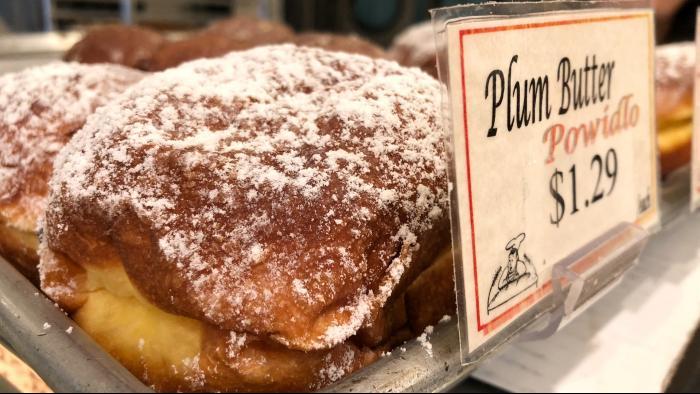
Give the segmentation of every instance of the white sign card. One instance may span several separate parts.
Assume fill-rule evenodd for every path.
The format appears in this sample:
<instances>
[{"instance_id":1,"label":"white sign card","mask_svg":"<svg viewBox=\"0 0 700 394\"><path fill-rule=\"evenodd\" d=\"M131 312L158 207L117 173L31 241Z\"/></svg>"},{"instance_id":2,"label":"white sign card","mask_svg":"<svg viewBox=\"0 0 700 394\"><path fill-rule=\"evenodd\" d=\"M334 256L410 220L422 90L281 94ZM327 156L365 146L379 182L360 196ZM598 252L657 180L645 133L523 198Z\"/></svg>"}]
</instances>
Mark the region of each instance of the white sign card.
<instances>
[{"instance_id":1,"label":"white sign card","mask_svg":"<svg viewBox=\"0 0 700 394\"><path fill-rule=\"evenodd\" d=\"M446 26L447 55L449 64L450 108L453 132L456 204L458 224L461 269L456 278L460 295L460 324L463 356L481 347L552 292L552 266L619 223L632 223L648 228L658 222L654 105L654 32L653 11L645 9L628 10L587 10L504 18L475 18L450 22Z\"/></svg>"}]
</instances>

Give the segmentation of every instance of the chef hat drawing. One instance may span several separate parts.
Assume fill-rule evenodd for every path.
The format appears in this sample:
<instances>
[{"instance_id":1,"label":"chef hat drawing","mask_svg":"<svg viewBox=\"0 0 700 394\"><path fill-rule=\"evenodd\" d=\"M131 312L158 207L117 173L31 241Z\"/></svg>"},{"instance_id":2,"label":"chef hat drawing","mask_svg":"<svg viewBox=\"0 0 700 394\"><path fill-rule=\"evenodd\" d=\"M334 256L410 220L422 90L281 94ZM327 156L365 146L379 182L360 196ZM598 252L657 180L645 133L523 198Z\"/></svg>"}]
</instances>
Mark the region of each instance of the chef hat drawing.
<instances>
[{"instance_id":1,"label":"chef hat drawing","mask_svg":"<svg viewBox=\"0 0 700 394\"><path fill-rule=\"evenodd\" d=\"M511 250L513 249L518 250L520 247L525 238L525 235L526 234L522 233L517 236L508 242L505 249L507 250Z\"/></svg>"}]
</instances>

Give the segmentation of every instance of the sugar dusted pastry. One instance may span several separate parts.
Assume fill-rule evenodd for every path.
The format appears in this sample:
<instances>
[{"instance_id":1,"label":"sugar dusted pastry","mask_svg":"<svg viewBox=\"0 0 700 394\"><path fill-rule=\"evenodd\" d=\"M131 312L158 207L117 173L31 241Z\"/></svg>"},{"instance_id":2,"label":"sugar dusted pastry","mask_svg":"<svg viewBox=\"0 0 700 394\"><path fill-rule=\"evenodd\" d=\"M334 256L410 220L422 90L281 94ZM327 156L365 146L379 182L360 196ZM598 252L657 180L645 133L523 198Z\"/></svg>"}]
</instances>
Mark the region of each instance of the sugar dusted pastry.
<instances>
[{"instance_id":1,"label":"sugar dusted pastry","mask_svg":"<svg viewBox=\"0 0 700 394\"><path fill-rule=\"evenodd\" d=\"M284 44L258 48L215 59L198 60L148 77L115 101L97 111L57 159L46 220L41 269L43 290L73 315L74 320L141 379L160 390L209 390L232 391L313 390L329 384L377 358L357 333L384 320L409 285L449 243L446 166L438 109L439 83L418 69L405 69L393 62Z\"/></svg>"},{"instance_id":2,"label":"sugar dusted pastry","mask_svg":"<svg viewBox=\"0 0 700 394\"><path fill-rule=\"evenodd\" d=\"M13 262L26 275L37 281L37 221L45 208L49 181L54 157L75 132L82 127L88 115L142 77L142 73L114 65L86 65L58 62L43 66L0 76L0 255Z\"/></svg>"},{"instance_id":3,"label":"sugar dusted pastry","mask_svg":"<svg viewBox=\"0 0 700 394\"><path fill-rule=\"evenodd\" d=\"M664 45L656 49L656 112L658 128L658 142L662 174L665 175L689 163L691 156L693 104L693 91L696 55L694 42L687 42Z\"/></svg>"}]
</instances>

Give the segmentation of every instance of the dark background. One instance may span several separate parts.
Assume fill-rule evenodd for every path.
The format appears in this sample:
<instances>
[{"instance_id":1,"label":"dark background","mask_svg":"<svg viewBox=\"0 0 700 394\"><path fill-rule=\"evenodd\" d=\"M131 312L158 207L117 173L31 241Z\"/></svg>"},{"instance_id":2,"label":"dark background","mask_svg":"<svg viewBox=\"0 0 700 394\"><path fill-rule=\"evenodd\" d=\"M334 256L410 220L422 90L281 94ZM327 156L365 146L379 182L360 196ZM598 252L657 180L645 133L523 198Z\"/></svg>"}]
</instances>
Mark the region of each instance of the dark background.
<instances>
[{"instance_id":1,"label":"dark background","mask_svg":"<svg viewBox=\"0 0 700 394\"><path fill-rule=\"evenodd\" d=\"M0 0L0 29L16 32L66 30L94 23L129 21L129 16L140 23L167 29L180 29L197 28L211 20L229 15L236 12L237 0L25 0ZM315 30L358 33L384 45L388 45L396 34L411 24L428 19L428 9L464 3L456 0L287 0L276 4L281 10L278 15L298 31ZM659 43L694 39L696 13L700 0L655 0L659 9L666 8L657 18L657 39ZM260 3L257 14L263 17L271 16L269 10ZM165 6L177 11L168 14L158 12ZM130 11L124 9L126 3Z\"/></svg>"}]
</instances>

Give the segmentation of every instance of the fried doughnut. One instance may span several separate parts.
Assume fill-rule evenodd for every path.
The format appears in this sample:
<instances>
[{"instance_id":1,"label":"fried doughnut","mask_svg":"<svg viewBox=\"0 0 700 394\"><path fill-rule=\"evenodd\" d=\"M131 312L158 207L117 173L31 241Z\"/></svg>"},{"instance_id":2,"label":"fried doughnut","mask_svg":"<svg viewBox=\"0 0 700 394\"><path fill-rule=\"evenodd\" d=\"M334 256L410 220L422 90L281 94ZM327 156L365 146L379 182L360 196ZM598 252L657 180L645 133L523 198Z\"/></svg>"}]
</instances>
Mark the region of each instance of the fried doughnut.
<instances>
[{"instance_id":1,"label":"fried doughnut","mask_svg":"<svg viewBox=\"0 0 700 394\"><path fill-rule=\"evenodd\" d=\"M695 44L691 42L664 45L657 48L656 53L656 112L658 128L658 142L662 175L666 175L690 162L692 139L693 93L695 66Z\"/></svg>"},{"instance_id":2,"label":"fried doughnut","mask_svg":"<svg viewBox=\"0 0 700 394\"><path fill-rule=\"evenodd\" d=\"M153 55L166 43L166 39L158 32L143 27L120 25L116 24L99 26L90 29L81 40L71 47L64 56L64 60L90 64L97 63L113 63L148 71Z\"/></svg>"},{"instance_id":3,"label":"fried doughnut","mask_svg":"<svg viewBox=\"0 0 700 394\"><path fill-rule=\"evenodd\" d=\"M38 283L37 269L37 221L45 207L53 159L59 150L84 123L89 114L142 77L142 73L115 65L86 65L58 62L43 66L0 76L0 253L15 264L21 272Z\"/></svg>"},{"instance_id":4,"label":"fried doughnut","mask_svg":"<svg viewBox=\"0 0 700 394\"><path fill-rule=\"evenodd\" d=\"M449 243L446 162L438 108L439 86L435 80L417 69L406 69L391 61L282 44L192 62L149 76L118 99L97 111L57 158L47 213L41 267L43 290L75 317L79 324L150 385L187 391L200 389L230 391L314 389L334 381L376 357L355 334L372 325L391 300L396 299ZM234 340L246 359L213 357L208 349L222 348L220 338L249 338L251 342ZM133 345L152 342L148 356Z\"/></svg>"},{"instance_id":5,"label":"fried doughnut","mask_svg":"<svg viewBox=\"0 0 700 394\"><path fill-rule=\"evenodd\" d=\"M371 320L371 325L360 330L357 335L360 342L377 349L384 350L391 350L397 339L401 341L406 339L401 330L406 329L415 337L421 335L427 326L437 324L445 315L452 316L456 315L456 298L454 276L454 267L452 257L452 249L448 247L439 254L430 266L420 273L418 277L406 288L405 292L394 297L384 308L376 318Z\"/></svg>"},{"instance_id":6,"label":"fried doughnut","mask_svg":"<svg viewBox=\"0 0 700 394\"><path fill-rule=\"evenodd\" d=\"M420 335L428 325L433 325L447 315L452 316L456 315L457 307L454 273L454 268L451 248L445 248L431 266L423 272L408 288L405 295L405 300L407 315L407 323L415 335Z\"/></svg>"},{"instance_id":7,"label":"fried doughnut","mask_svg":"<svg viewBox=\"0 0 700 394\"><path fill-rule=\"evenodd\" d=\"M374 58L387 58L387 54L383 49L369 41L355 35L345 35L328 33L312 32L298 34L295 39L295 43L300 46L314 47L332 51L339 51L354 54L358 54L368 56Z\"/></svg>"},{"instance_id":8,"label":"fried doughnut","mask_svg":"<svg viewBox=\"0 0 700 394\"><path fill-rule=\"evenodd\" d=\"M257 46L289 42L293 41L293 31L288 27L282 24L274 22L245 17L235 17L216 22L202 31L188 38L165 44L155 55L149 70L159 71L174 67L182 63L196 59L218 57L232 51L239 51L249 49Z\"/></svg>"},{"instance_id":9,"label":"fried doughnut","mask_svg":"<svg viewBox=\"0 0 700 394\"><path fill-rule=\"evenodd\" d=\"M389 51L390 57L406 67L418 67L435 78L437 79L438 75L436 65L436 51L434 34L431 22L423 22L409 27L395 38Z\"/></svg>"}]
</instances>

